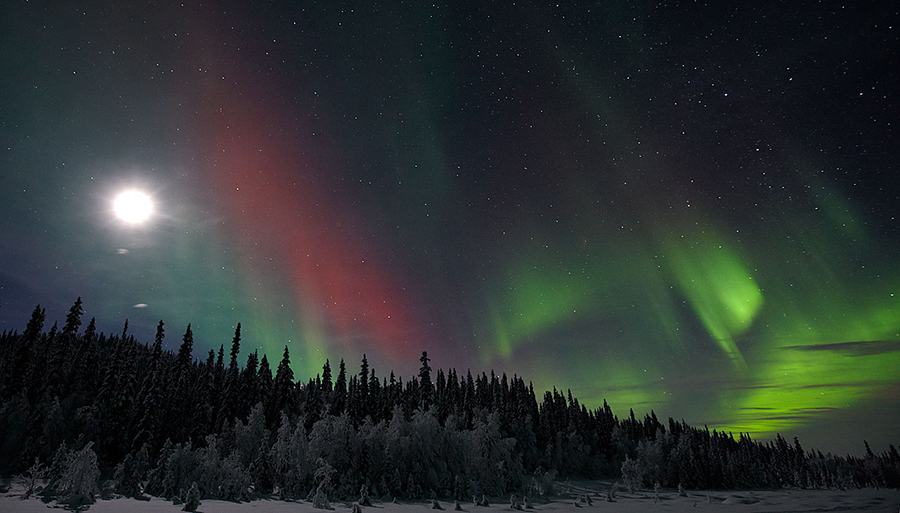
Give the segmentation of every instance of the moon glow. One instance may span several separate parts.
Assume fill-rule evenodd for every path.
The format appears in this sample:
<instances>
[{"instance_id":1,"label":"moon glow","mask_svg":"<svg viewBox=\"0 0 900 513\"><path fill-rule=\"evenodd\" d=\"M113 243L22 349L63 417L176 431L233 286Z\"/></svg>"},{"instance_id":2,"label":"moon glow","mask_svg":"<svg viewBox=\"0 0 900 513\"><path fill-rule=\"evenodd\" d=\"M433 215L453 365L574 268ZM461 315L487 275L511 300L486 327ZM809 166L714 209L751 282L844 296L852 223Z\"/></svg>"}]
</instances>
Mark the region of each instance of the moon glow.
<instances>
[{"instance_id":1,"label":"moon glow","mask_svg":"<svg viewBox=\"0 0 900 513\"><path fill-rule=\"evenodd\" d=\"M123 221L130 224L138 224L147 220L153 213L153 203L149 195L137 190L130 190L122 193L115 198L113 205L113 209L117 217Z\"/></svg>"}]
</instances>

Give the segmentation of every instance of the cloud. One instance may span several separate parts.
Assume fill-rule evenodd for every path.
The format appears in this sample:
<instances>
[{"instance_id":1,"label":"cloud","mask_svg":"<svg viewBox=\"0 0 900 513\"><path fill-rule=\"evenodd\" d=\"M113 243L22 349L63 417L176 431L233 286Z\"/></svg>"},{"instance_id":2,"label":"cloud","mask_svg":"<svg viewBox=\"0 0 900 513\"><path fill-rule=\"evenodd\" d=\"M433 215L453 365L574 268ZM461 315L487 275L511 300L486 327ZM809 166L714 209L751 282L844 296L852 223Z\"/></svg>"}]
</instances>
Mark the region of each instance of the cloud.
<instances>
[{"instance_id":1,"label":"cloud","mask_svg":"<svg viewBox=\"0 0 900 513\"><path fill-rule=\"evenodd\" d=\"M777 385L760 385L755 384L751 385L741 385L729 387L721 387L725 390L751 390L764 389L783 388Z\"/></svg>"},{"instance_id":2,"label":"cloud","mask_svg":"<svg viewBox=\"0 0 900 513\"><path fill-rule=\"evenodd\" d=\"M900 340L877 340L873 341L854 341L824 344L784 346L782 349L788 350L807 351L826 351L838 353L851 357L860 356L869 356L900 351Z\"/></svg>"},{"instance_id":3,"label":"cloud","mask_svg":"<svg viewBox=\"0 0 900 513\"><path fill-rule=\"evenodd\" d=\"M875 387L883 385L883 382L877 381L856 381L858 382L838 383L824 383L804 385L795 388L799 389L833 388L860 388Z\"/></svg>"},{"instance_id":4,"label":"cloud","mask_svg":"<svg viewBox=\"0 0 900 513\"><path fill-rule=\"evenodd\" d=\"M734 416L698 422L694 422L694 425L703 425L723 431L743 432L761 434L769 436L789 426L759 428L758 423L765 422L785 423L796 426L809 424L818 420L824 415L842 411L840 408L828 407L786 408L763 407L741 407L736 409Z\"/></svg>"},{"instance_id":5,"label":"cloud","mask_svg":"<svg viewBox=\"0 0 900 513\"><path fill-rule=\"evenodd\" d=\"M805 408L793 408L789 410L800 413L821 413L840 410L839 408L833 407L807 407Z\"/></svg>"}]
</instances>

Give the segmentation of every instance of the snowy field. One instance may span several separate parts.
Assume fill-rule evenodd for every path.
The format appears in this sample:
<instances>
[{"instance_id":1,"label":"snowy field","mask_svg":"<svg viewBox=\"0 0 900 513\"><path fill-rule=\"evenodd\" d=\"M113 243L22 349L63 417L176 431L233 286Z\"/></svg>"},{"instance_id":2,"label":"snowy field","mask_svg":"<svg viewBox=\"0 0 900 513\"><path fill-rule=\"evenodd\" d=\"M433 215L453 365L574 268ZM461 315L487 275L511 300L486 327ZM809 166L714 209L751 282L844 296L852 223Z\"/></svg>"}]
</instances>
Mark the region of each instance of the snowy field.
<instances>
[{"instance_id":1,"label":"snowy field","mask_svg":"<svg viewBox=\"0 0 900 513\"><path fill-rule=\"evenodd\" d=\"M532 511L546 513L587 513L592 510L598 512L704 512L708 511L749 513L764 512L883 512L898 513L900 509L900 490L873 489L838 491L804 490L751 491L732 491L688 492L686 497L680 496L673 490L660 490L658 499L652 490L639 491L634 494L619 490L613 503L605 499L610 484L605 482L590 482L573 486L570 493L548 501L532 500ZM260 499L252 502L238 503L215 500L203 500L198 510L203 513L322 513L306 501L290 502ZM93 513L175 513L182 510L182 506L157 498L146 501L127 499L99 500L88 509ZM36 499L23 499L22 489L14 484L7 493L0 495L0 513L41 513L60 508L53 502L46 504ZM376 501L372 507L362 507L363 511L386 513L423 513L432 510L431 502L415 502L385 503ZM463 511L470 513L496 513L513 511L507 499L496 498L488 507L474 506L471 502L461 503ZM350 513L353 503L331 502L336 513ZM453 502L439 501L440 506L446 511L453 511ZM577 500L587 494L593 504Z\"/></svg>"}]
</instances>

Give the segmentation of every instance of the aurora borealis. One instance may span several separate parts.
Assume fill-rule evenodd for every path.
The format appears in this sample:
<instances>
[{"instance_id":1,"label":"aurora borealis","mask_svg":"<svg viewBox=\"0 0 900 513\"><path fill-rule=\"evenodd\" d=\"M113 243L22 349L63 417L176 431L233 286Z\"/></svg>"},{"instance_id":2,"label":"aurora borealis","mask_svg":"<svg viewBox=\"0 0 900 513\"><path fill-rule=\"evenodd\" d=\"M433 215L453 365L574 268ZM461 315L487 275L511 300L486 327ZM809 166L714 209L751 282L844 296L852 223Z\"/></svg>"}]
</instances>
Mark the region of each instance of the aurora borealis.
<instances>
[{"instance_id":1,"label":"aurora borealis","mask_svg":"<svg viewBox=\"0 0 900 513\"><path fill-rule=\"evenodd\" d=\"M230 342L236 322L243 325L244 344L277 359L287 344L299 380L316 375L327 357L355 368L363 352L378 374L414 374L423 349L438 367L517 373L540 389L558 386L593 408L606 399L618 415L649 412L762 438L799 435L807 447L860 454L863 438L880 451L900 433L900 142L897 137L898 29L896 8L827 4L800 7L771 1L737 6L709 4L414 2L219 3L9 2L0 7L0 141L0 330L23 329L36 303L46 306L49 321L60 320L78 295L102 331L118 333L127 317L131 333L150 343L159 318L166 322L170 349L192 322L197 357ZM155 198L156 216L142 225L116 221L111 201L129 187L145 190Z\"/></svg>"}]
</instances>

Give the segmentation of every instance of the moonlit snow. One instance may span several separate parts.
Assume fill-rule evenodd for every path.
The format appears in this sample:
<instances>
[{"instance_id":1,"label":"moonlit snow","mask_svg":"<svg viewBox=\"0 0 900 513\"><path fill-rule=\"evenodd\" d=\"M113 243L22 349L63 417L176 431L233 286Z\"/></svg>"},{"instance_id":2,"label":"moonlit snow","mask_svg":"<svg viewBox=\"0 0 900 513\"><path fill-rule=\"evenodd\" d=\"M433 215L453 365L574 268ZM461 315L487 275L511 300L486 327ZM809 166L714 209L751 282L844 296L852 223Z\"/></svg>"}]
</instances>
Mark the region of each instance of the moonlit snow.
<instances>
[{"instance_id":1,"label":"moonlit snow","mask_svg":"<svg viewBox=\"0 0 900 513\"><path fill-rule=\"evenodd\" d=\"M530 499L534 512L559 513L616 512L627 513L650 512L724 512L747 513L778 512L789 513L839 511L896 513L900 507L900 491L891 489L812 490L789 489L752 491L691 491L680 497L677 490L662 490L657 494L651 489L638 489L632 495L619 486L612 503L607 501L607 493L615 483L608 481L590 481L569 485L568 491L548 499ZM242 503L203 499L197 511L207 513L321 513L309 501L285 501L261 499ZM93 513L173 513L182 511L182 505L174 505L169 501L155 497L147 501L123 498L96 501L88 510ZM7 513L45 513L58 506L54 501L46 504L36 498L24 499L23 488L14 482L10 489L0 496L0 511ZM381 513L426 513L432 509L432 500L394 502L374 501L372 507L361 507L361 511L371 510ZM512 511L509 501L502 497L495 497L487 507L473 506L471 501L461 501L462 511L470 513L504 513ZM356 503L335 501L330 504L337 513L349 513L355 509ZM443 509L453 509L453 500L445 500Z\"/></svg>"}]
</instances>

